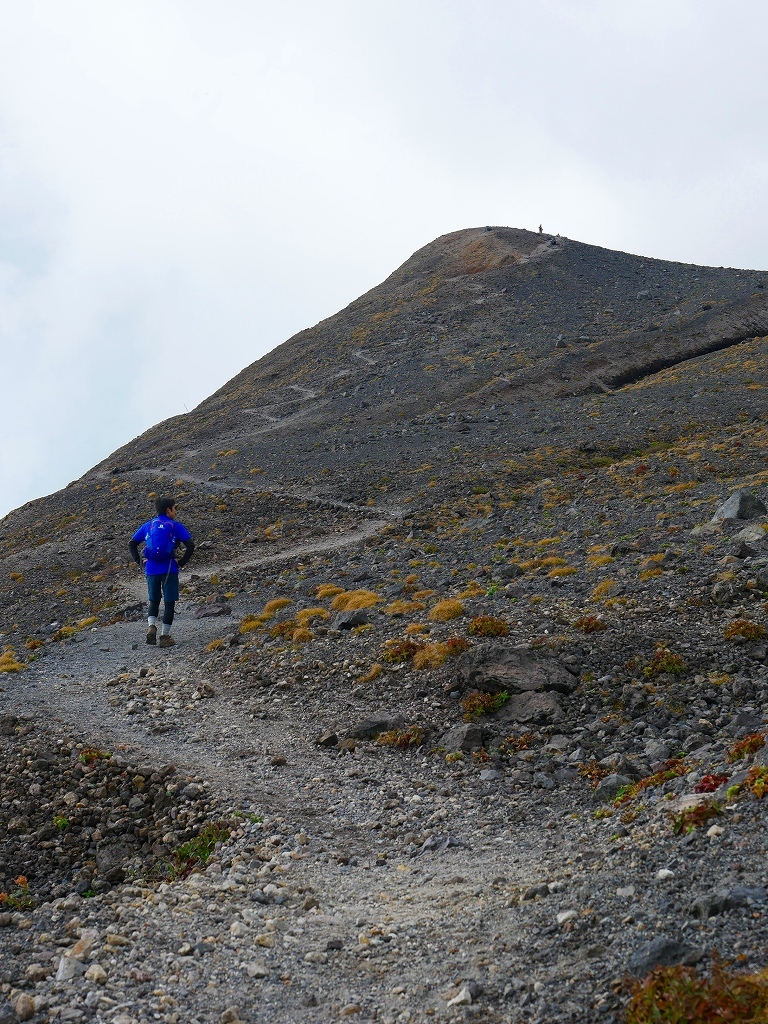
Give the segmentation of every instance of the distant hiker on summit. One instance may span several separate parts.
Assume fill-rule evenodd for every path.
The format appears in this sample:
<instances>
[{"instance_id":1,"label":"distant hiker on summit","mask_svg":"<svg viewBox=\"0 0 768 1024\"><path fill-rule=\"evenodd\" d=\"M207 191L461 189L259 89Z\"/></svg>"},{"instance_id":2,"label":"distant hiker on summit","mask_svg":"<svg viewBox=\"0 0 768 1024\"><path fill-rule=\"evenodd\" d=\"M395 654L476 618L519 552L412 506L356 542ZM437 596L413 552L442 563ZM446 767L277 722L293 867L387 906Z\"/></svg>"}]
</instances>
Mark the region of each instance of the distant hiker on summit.
<instances>
[{"instance_id":1,"label":"distant hiker on summit","mask_svg":"<svg viewBox=\"0 0 768 1024\"><path fill-rule=\"evenodd\" d=\"M141 525L129 542L129 549L134 560L141 568L143 560L146 574L148 590L148 629L146 642L164 648L173 646L176 642L171 635L171 627L174 619L175 603L179 598L178 570L186 564L193 554L195 545L190 533L182 524L176 521L176 504L173 498L166 497L156 500L157 517ZM161 594L164 602L164 610L161 637L157 639L157 623ZM178 544L183 544L185 551L178 563L173 555ZM143 553L139 554L139 546L144 543Z\"/></svg>"}]
</instances>

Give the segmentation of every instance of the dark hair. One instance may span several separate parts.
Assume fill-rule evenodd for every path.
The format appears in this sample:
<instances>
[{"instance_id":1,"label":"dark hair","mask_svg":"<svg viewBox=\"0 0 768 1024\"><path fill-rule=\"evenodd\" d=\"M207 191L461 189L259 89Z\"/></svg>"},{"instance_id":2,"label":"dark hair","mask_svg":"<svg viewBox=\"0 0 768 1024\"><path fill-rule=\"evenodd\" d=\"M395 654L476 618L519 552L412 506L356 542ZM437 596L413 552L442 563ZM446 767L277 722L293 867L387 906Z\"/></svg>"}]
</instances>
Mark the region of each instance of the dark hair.
<instances>
[{"instance_id":1,"label":"dark hair","mask_svg":"<svg viewBox=\"0 0 768 1024\"><path fill-rule=\"evenodd\" d=\"M157 515L165 515L169 509L174 507L176 503L175 499L171 497L162 497L157 499L155 504Z\"/></svg>"}]
</instances>

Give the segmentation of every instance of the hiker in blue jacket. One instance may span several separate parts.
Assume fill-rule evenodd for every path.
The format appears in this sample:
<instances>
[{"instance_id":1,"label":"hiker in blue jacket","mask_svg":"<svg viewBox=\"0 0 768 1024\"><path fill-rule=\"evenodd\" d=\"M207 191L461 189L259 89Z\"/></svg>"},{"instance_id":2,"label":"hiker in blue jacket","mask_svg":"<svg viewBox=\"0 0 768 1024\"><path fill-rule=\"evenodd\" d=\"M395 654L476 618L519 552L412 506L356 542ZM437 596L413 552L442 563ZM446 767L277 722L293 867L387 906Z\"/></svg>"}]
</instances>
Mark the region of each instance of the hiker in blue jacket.
<instances>
[{"instance_id":1,"label":"hiker in blue jacket","mask_svg":"<svg viewBox=\"0 0 768 1024\"><path fill-rule=\"evenodd\" d=\"M163 648L172 646L176 643L171 634L176 602L179 598L178 570L186 564L192 556L195 546L191 534L176 518L176 503L174 498L166 497L157 500L156 505L157 516L139 527L129 542L129 548L134 561L140 566L144 563L148 589L148 629L146 642ZM164 606L161 636L157 639L157 623L161 594ZM184 554L177 562L174 556L178 544L184 545ZM140 556L139 545L143 543L144 547Z\"/></svg>"}]
</instances>

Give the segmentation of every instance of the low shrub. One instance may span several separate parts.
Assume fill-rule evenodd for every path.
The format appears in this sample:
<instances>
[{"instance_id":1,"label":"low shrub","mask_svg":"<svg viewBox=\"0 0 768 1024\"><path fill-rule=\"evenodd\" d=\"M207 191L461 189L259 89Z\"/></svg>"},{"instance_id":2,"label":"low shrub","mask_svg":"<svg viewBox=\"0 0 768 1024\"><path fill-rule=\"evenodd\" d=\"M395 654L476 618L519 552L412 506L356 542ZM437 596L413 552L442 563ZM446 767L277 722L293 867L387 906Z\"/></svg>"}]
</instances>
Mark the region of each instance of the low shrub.
<instances>
[{"instance_id":1,"label":"low shrub","mask_svg":"<svg viewBox=\"0 0 768 1024\"><path fill-rule=\"evenodd\" d=\"M409 638L394 638L385 642L381 657L382 661L392 664L401 664L411 660L418 651L422 649L423 644Z\"/></svg>"},{"instance_id":2,"label":"low shrub","mask_svg":"<svg viewBox=\"0 0 768 1024\"><path fill-rule=\"evenodd\" d=\"M613 591L616 585L616 581L612 579L606 579L597 585L592 592L589 599L594 603L598 603L605 600Z\"/></svg>"},{"instance_id":3,"label":"low shrub","mask_svg":"<svg viewBox=\"0 0 768 1024\"><path fill-rule=\"evenodd\" d=\"M385 746L393 746L403 749L421 746L425 737L425 730L417 725L413 725L405 730L396 729L381 733L377 737L376 743Z\"/></svg>"},{"instance_id":4,"label":"low shrub","mask_svg":"<svg viewBox=\"0 0 768 1024\"><path fill-rule=\"evenodd\" d=\"M230 829L226 822L217 821L206 824L201 830L196 837L178 847L172 854L167 873L168 880L186 877L194 870L207 862L214 850L217 843L226 841L230 835Z\"/></svg>"},{"instance_id":5,"label":"low shrub","mask_svg":"<svg viewBox=\"0 0 768 1024\"><path fill-rule=\"evenodd\" d=\"M385 614L394 617L400 617L410 613L424 610L425 606L422 601L414 600L396 599L386 606L383 610Z\"/></svg>"},{"instance_id":6,"label":"low shrub","mask_svg":"<svg viewBox=\"0 0 768 1024\"><path fill-rule=\"evenodd\" d=\"M315 596L319 599L326 599L330 597L334 597L343 592L343 588L337 585L329 583L325 583L318 586L315 591Z\"/></svg>"},{"instance_id":7,"label":"low shrub","mask_svg":"<svg viewBox=\"0 0 768 1024\"><path fill-rule=\"evenodd\" d=\"M592 614L588 614L580 617L572 623L573 627L585 633L589 633L607 630L608 626L602 619L597 616Z\"/></svg>"},{"instance_id":8,"label":"low shrub","mask_svg":"<svg viewBox=\"0 0 768 1024\"><path fill-rule=\"evenodd\" d=\"M291 632L291 638L293 642L300 643L310 642L314 638L314 634L310 629L305 626L299 626Z\"/></svg>"},{"instance_id":9,"label":"low shrub","mask_svg":"<svg viewBox=\"0 0 768 1024\"><path fill-rule=\"evenodd\" d=\"M601 765L594 759L588 762L578 764L577 770L579 775L587 780L595 788L599 782L610 774L611 770L609 767Z\"/></svg>"},{"instance_id":10,"label":"low shrub","mask_svg":"<svg viewBox=\"0 0 768 1024\"><path fill-rule=\"evenodd\" d=\"M768 634L765 628L758 624L745 619L736 619L725 629L723 635L725 640L730 641L740 638L750 641L754 641L764 639Z\"/></svg>"},{"instance_id":11,"label":"low shrub","mask_svg":"<svg viewBox=\"0 0 768 1024\"><path fill-rule=\"evenodd\" d=\"M652 678L665 673L675 675L682 674L685 670L685 662L679 655L675 654L666 647L658 647L655 651L650 661L643 669L643 674L648 678Z\"/></svg>"},{"instance_id":12,"label":"low shrub","mask_svg":"<svg viewBox=\"0 0 768 1024\"><path fill-rule=\"evenodd\" d=\"M499 710L509 699L509 694L505 691L493 694L481 692L472 692L462 700L462 706L464 713L463 717L465 721L473 721L486 714L491 714Z\"/></svg>"},{"instance_id":13,"label":"low shrub","mask_svg":"<svg viewBox=\"0 0 768 1024\"><path fill-rule=\"evenodd\" d=\"M700 977L692 966L661 967L653 971L643 980L633 983L631 987L631 1001L626 1012L626 1024L711 1024L716 1021L740 1023L768 1021L768 970L749 975L733 973L715 958L709 976Z\"/></svg>"},{"instance_id":14,"label":"low shrub","mask_svg":"<svg viewBox=\"0 0 768 1024\"><path fill-rule=\"evenodd\" d=\"M505 620L491 616L483 615L473 619L468 630L469 635L484 637L504 636L509 633L509 625Z\"/></svg>"},{"instance_id":15,"label":"low shrub","mask_svg":"<svg viewBox=\"0 0 768 1024\"><path fill-rule=\"evenodd\" d=\"M729 762L733 763L753 754L765 745L766 737L766 733L762 732L758 732L747 736L733 743L727 752L727 758Z\"/></svg>"},{"instance_id":16,"label":"low shrub","mask_svg":"<svg viewBox=\"0 0 768 1024\"><path fill-rule=\"evenodd\" d=\"M687 835L701 827L713 818L721 815L721 809L719 803L714 802L710 803L703 803L699 806L687 809L672 817L672 829L675 835Z\"/></svg>"},{"instance_id":17,"label":"low shrub","mask_svg":"<svg viewBox=\"0 0 768 1024\"><path fill-rule=\"evenodd\" d=\"M690 770L681 758L673 758L664 763L664 767L659 771L638 781L621 788L614 799L614 806L618 807L622 804L632 799L645 789L658 787L673 779L687 774Z\"/></svg>"},{"instance_id":18,"label":"low shrub","mask_svg":"<svg viewBox=\"0 0 768 1024\"><path fill-rule=\"evenodd\" d=\"M470 641L465 638L457 636L451 636L445 642L445 644L448 649L448 653L452 656L458 656L465 651L471 648L472 645Z\"/></svg>"},{"instance_id":19,"label":"low shrub","mask_svg":"<svg viewBox=\"0 0 768 1024\"><path fill-rule=\"evenodd\" d=\"M276 638L291 636L297 628L296 620L289 619L278 623L271 627L269 631L271 637Z\"/></svg>"},{"instance_id":20,"label":"low shrub","mask_svg":"<svg viewBox=\"0 0 768 1024\"><path fill-rule=\"evenodd\" d=\"M508 755L530 748L535 740L535 735L530 732L526 732L518 736L510 736L504 739L499 745L498 749L501 754Z\"/></svg>"}]
</instances>

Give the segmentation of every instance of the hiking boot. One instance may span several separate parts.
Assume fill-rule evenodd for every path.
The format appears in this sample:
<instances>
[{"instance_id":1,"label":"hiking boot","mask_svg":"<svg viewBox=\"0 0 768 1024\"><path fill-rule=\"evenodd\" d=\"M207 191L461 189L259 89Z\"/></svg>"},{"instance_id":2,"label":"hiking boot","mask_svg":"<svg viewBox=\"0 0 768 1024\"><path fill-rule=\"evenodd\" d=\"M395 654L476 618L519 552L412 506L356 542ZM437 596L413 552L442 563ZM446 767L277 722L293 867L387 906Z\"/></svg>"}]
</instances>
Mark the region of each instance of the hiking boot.
<instances>
[{"instance_id":1,"label":"hiking boot","mask_svg":"<svg viewBox=\"0 0 768 1024\"><path fill-rule=\"evenodd\" d=\"M160 635L158 642L158 646L161 648L166 648L174 646L176 642L174 638L170 635Z\"/></svg>"},{"instance_id":2,"label":"hiking boot","mask_svg":"<svg viewBox=\"0 0 768 1024\"><path fill-rule=\"evenodd\" d=\"M148 629L146 639L146 643L151 645L155 645L157 641L157 629L156 625L150 625Z\"/></svg>"}]
</instances>

